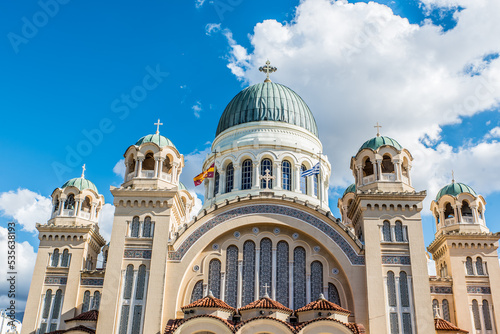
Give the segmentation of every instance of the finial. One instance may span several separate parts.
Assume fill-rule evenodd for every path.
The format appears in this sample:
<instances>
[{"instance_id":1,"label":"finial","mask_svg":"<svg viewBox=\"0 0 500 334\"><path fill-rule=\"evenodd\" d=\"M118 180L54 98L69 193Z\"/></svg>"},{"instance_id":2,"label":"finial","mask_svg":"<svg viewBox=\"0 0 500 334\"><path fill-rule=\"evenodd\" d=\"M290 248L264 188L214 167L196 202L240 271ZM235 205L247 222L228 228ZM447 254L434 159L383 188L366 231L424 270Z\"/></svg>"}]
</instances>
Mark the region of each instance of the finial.
<instances>
[{"instance_id":1,"label":"finial","mask_svg":"<svg viewBox=\"0 0 500 334\"><path fill-rule=\"evenodd\" d=\"M270 66L270 62L268 59L265 66L259 67L259 71L264 72L265 72L267 76L264 82L271 82L270 77L269 79L269 74L277 71L277 68L275 67Z\"/></svg>"},{"instance_id":2,"label":"finial","mask_svg":"<svg viewBox=\"0 0 500 334\"><path fill-rule=\"evenodd\" d=\"M318 300L326 300L326 299L323 293L320 293Z\"/></svg>"},{"instance_id":3,"label":"finial","mask_svg":"<svg viewBox=\"0 0 500 334\"><path fill-rule=\"evenodd\" d=\"M259 176L260 179L265 181L265 189L269 189L269 183L270 181L275 179L275 176L271 176L270 174L270 170L268 169L265 170L265 175L263 176Z\"/></svg>"},{"instance_id":4,"label":"finial","mask_svg":"<svg viewBox=\"0 0 500 334\"><path fill-rule=\"evenodd\" d=\"M376 127L375 125L374 128L377 128L377 137L381 136L380 135L380 129L382 126L381 127L377 121Z\"/></svg>"},{"instance_id":5,"label":"finial","mask_svg":"<svg viewBox=\"0 0 500 334\"><path fill-rule=\"evenodd\" d=\"M455 183L454 172L452 169L452 183Z\"/></svg>"},{"instance_id":6,"label":"finial","mask_svg":"<svg viewBox=\"0 0 500 334\"><path fill-rule=\"evenodd\" d=\"M160 119L159 118L157 123L155 123L153 124L157 126L156 134L159 134L159 126L164 124L162 123L160 123Z\"/></svg>"},{"instance_id":7,"label":"finial","mask_svg":"<svg viewBox=\"0 0 500 334\"><path fill-rule=\"evenodd\" d=\"M85 165L86 167L85 163L82 167L82 171L81 178L84 178L84 174L86 169Z\"/></svg>"},{"instance_id":8,"label":"finial","mask_svg":"<svg viewBox=\"0 0 500 334\"><path fill-rule=\"evenodd\" d=\"M263 287L265 290L264 298L270 298L268 294L267 288L268 289L270 287L267 283L263 285Z\"/></svg>"},{"instance_id":9,"label":"finial","mask_svg":"<svg viewBox=\"0 0 500 334\"><path fill-rule=\"evenodd\" d=\"M215 298L211 290L210 289L207 296L210 298Z\"/></svg>"}]
</instances>

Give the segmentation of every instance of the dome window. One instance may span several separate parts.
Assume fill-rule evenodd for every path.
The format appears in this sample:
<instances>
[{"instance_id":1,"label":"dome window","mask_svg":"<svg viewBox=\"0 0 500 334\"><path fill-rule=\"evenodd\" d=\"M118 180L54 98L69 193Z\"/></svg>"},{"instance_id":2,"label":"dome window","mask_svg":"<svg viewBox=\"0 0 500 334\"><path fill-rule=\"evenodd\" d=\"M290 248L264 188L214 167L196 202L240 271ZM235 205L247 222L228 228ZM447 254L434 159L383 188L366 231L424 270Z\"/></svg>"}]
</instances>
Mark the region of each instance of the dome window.
<instances>
[{"instance_id":1,"label":"dome window","mask_svg":"<svg viewBox=\"0 0 500 334\"><path fill-rule=\"evenodd\" d=\"M301 193L306 194L307 194L308 182L308 178L306 177L301 177L300 186ZM301 172L303 172L307 170L306 166L305 165L301 165Z\"/></svg>"},{"instance_id":2,"label":"dome window","mask_svg":"<svg viewBox=\"0 0 500 334\"><path fill-rule=\"evenodd\" d=\"M128 167L127 174L129 179L133 177L133 173L135 172L136 162L134 158L135 157L131 155L128 160Z\"/></svg>"},{"instance_id":3,"label":"dome window","mask_svg":"<svg viewBox=\"0 0 500 334\"><path fill-rule=\"evenodd\" d=\"M374 174L374 171L373 164L370 159L371 158L367 158L364 164L363 169L363 177L369 176Z\"/></svg>"},{"instance_id":4,"label":"dome window","mask_svg":"<svg viewBox=\"0 0 500 334\"><path fill-rule=\"evenodd\" d=\"M142 170L145 171L145 172L143 176L146 177L153 177L154 169L155 165L155 161L154 156L152 152L148 152L146 155L145 159L143 162L142 166Z\"/></svg>"},{"instance_id":5,"label":"dome window","mask_svg":"<svg viewBox=\"0 0 500 334\"><path fill-rule=\"evenodd\" d=\"M450 203L446 203L445 207L445 211L444 213L445 219L452 218L454 218L455 214L454 215L454 210Z\"/></svg>"},{"instance_id":6,"label":"dome window","mask_svg":"<svg viewBox=\"0 0 500 334\"><path fill-rule=\"evenodd\" d=\"M382 173L394 173L394 165L390 156L388 155L384 155L382 161Z\"/></svg>"},{"instance_id":7,"label":"dome window","mask_svg":"<svg viewBox=\"0 0 500 334\"><path fill-rule=\"evenodd\" d=\"M227 167L226 168L226 193L230 192L233 190L234 178L234 168L232 163L229 163Z\"/></svg>"},{"instance_id":8,"label":"dome window","mask_svg":"<svg viewBox=\"0 0 500 334\"><path fill-rule=\"evenodd\" d=\"M472 211L471 207L470 207L468 202L464 200L462 203L462 205L461 212L463 217L472 217Z\"/></svg>"},{"instance_id":9,"label":"dome window","mask_svg":"<svg viewBox=\"0 0 500 334\"><path fill-rule=\"evenodd\" d=\"M66 200L64 205L64 209L70 210L74 210L75 204L75 199L73 194L70 194Z\"/></svg>"},{"instance_id":10,"label":"dome window","mask_svg":"<svg viewBox=\"0 0 500 334\"><path fill-rule=\"evenodd\" d=\"M57 212L57 211L59 208L60 203L59 198L58 199L57 197L54 205L53 212Z\"/></svg>"},{"instance_id":11,"label":"dome window","mask_svg":"<svg viewBox=\"0 0 500 334\"><path fill-rule=\"evenodd\" d=\"M291 190L291 165L289 161L285 160L284 160L282 164L282 182L283 190Z\"/></svg>"},{"instance_id":12,"label":"dome window","mask_svg":"<svg viewBox=\"0 0 500 334\"><path fill-rule=\"evenodd\" d=\"M244 190L251 189L252 185L252 177L253 175L252 162L249 158L243 162L242 167L242 188L240 189Z\"/></svg>"}]
</instances>

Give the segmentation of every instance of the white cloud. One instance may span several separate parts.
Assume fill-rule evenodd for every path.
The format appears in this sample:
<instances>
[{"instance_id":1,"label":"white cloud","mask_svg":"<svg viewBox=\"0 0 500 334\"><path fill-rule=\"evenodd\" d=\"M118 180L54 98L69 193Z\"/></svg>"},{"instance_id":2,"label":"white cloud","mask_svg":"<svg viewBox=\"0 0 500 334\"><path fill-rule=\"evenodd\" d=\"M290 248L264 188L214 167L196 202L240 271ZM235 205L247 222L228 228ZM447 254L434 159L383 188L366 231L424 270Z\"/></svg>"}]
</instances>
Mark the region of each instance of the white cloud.
<instances>
[{"instance_id":1,"label":"white cloud","mask_svg":"<svg viewBox=\"0 0 500 334\"><path fill-rule=\"evenodd\" d=\"M194 192L202 197L204 196L204 186L200 185L196 187L194 185L193 178L202 172L202 168L203 162L207 156L211 151L211 146L209 146L202 150L203 151L196 150L186 155L185 156L185 166L182 171L180 178L183 183L190 192Z\"/></svg>"},{"instance_id":2,"label":"white cloud","mask_svg":"<svg viewBox=\"0 0 500 334\"><path fill-rule=\"evenodd\" d=\"M195 0L195 7L197 8L201 8L205 2L207 0Z\"/></svg>"},{"instance_id":3,"label":"white cloud","mask_svg":"<svg viewBox=\"0 0 500 334\"><path fill-rule=\"evenodd\" d=\"M111 204L104 204L104 205L100 214L99 219L99 229L100 233L108 243L110 241L114 217L115 207Z\"/></svg>"},{"instance_id":4,"label":"white cloud","mask_svg":"<svg viewBox=\"0 0 500 334\"><path fill-rule=\"evenodd\" d=\"M38 223L45 224L51 215L52 203L51 199L29 190L20 188L15 191L12 191L0 193L0 210L3 216L8 217L17 221L21 225L24 230L31 232L36 232L35 224Z\"/></svg>"},{"instance_id":5,"label":"white cloud","mask_svg":"<svg viewBox=\"0 0 500 334\"><path fill-rule=\"evenodd\" d=\"M202 201L201 200L196 193L197 192L191 191L189 191L192 196L193 196L195 200L194 203L189 219L190 220L196 216L197 216L203 205Z\"/></svg>"},{"instance_id":6,"label":"white cloud","mask_svg":"<svg viewBox=\"0 0 500 334\"><path fill-rule=\"evenodd\" d=\"M202 110L202 106L200 101L197 101L195 105L192 106L192 109L196 118L200 118L200 114Z\"/></svg>"},{"instance_id":7,"label":"white cloud","mask_svg":"<svg viewBox=\"0 0 500 334\"><path fill-rule=\"evenodd\" d=\"M216 24L214 23L210 23L206 25L205 29L206 35L210 35L209 36L213 33L216 33L220 31L221 29L221 23Z\"/></svg>"},{"instance_id":8,"label":"white cloud","mask_svg":"<svg viewBox=\"0 0 500 334\"><path fill-rule=\"evenodd\" d=\"M436 276L436 272L435 261L430 259L431 258L427 258L427 264L428 272L429 276Z\"/></svg>"},{"instance_id":9,"label":"white cloud","mask_svg":"<svg viewBox=\"0 0 500 334\"><path fill-rule=\"evenodd\" d=\"M119 176L123 179L124 178L126 169L125 164L125 159L120 159L115 165L113 168L113 172L118 176Z\"/></svg>"},{"instance_id":10,"label":"white cloud","mask_svg":"<svg viewBox=\"0 0 500 334\"><path fill-rule=\"evenodd\" d=\"M25 309L25 307L35 263L36 259L36 254L32 246L27 242L25 241L20 243L16 242L16 265L15 269L17 273L16 286L16 307L18 312ZM10 301L8 296L9 286L9 282L6 281L7 273L7 256L0 256L0 277L3 277L0 281L0 309L4 309L9 305ZM0 227L0 250L6 254L8 247L8 231L5 227Z\"/></svg>"},{"instance_id":11,"label":"white cloud","mask_svg":"<svg viewBox=\"0 0 500 334\"><path fill-rule=\"evenodd\" d=\"M413 183L417 190L428 189L428 202L440 187L450 182L451 169L456 170L457 180L470 184L483 194L500 190L500 181L490 180L499 166L500 143L495 142L465 143L460 147L452 148L442 141L441 132L444 125L460 123L463 116L472 116L482 111L497 108L500 100L500 59L494 59L487 63L482 60L485 56L500 52L500 22L495 18L500 9L500 2L492 0L479 1L455 0L465 9L455 13L458 25L444 34L440 27L427 23L420 26L409 23L407 19L395 15L387 6L371 2L348 3L344 1L304 0L297 8L295 18L288 23L267 20L257 24L250 38L252 50L246 49L235 41L230 31L223 31L231 48L228 58L228 66L234 75L248 83L262 82L264 75L257 70L268 58L279 70L270 77L274 81L287 85L305 99L315 116L323 144L333 168L332 185L342 187L352 183L352 174L349 168L350 157L355 154L362 143L375 135L373 127L377 121L383 125L382 134L395 138L413 154L414 160L412 172ZM473 76L465 70L472 66L478 69ZM452 0L429 1L441 5Z\"/></svg>"},{"instance_id":12,"label":"white cloud","mask_svg":"<svg viewBox=\"0 0 500 334\"><path fill-rule=\"evenodd\" d=\"M486 138L500 138L500 127L494 127L496 128L491 129L487 135L486 134Z\"/></svg>"}]
</instances>

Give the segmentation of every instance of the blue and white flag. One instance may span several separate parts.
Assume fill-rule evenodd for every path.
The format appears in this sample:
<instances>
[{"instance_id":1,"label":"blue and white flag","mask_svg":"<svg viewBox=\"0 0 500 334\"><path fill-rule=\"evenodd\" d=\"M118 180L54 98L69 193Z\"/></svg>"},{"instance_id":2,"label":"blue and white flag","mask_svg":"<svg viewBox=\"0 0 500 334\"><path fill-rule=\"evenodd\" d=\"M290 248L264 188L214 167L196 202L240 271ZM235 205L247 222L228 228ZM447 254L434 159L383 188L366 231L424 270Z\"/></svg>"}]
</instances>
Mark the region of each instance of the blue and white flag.
<instances>
[{"instance_id":1,"label":"blue and white flag","mask_svg":"<svg viewBox=\"0 0 500 334\"><path fill-rule=\"evenodd\" d=\"M320 172L320 163L318 162L317 164L312 167L312 168L302 172L301 175L301 177L307 177L313 175L319 174Z\"/></svg>"}]
</instances>

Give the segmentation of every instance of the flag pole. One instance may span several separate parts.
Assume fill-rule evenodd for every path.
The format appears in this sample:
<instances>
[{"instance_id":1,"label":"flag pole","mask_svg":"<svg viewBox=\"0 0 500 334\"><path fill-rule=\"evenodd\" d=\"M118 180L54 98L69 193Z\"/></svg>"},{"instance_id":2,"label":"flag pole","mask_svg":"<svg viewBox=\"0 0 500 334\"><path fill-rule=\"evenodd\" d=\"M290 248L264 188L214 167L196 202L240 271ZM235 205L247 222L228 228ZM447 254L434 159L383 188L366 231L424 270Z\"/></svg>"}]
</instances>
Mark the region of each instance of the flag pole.
<instances>
[{"instance_id":1,"label":"flag pole","mask_svg":"<svg viewBox=\"0 0 500 334\"><path fill-rule=\"evenodd\" d=\"M322 154L323 153L319 152L319 187L320 195L319 193L320 204L320 208L322 208L323 192L322 172L322 160L321 156Z\"/></svg>"},{"instance_id":2,"label":"flag pole","mask_svg":"<svg viewBox=\"0 0 500 334\"><path fill-rule=\"evenodd\" d=\"M218 173L218 171L216 171L216 156L217 152L215 148L214 155L214 168L213 183L213 187L212 202L211 206L213 206L215 204L216 198L215 185L216 177L216 173ZM219 183L220 185L220 181L219 179Z\"/></svg>"}]
</instances>

